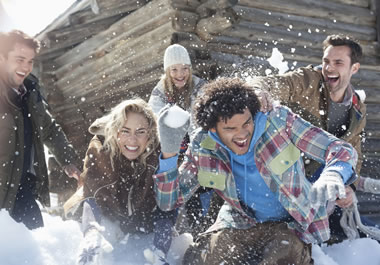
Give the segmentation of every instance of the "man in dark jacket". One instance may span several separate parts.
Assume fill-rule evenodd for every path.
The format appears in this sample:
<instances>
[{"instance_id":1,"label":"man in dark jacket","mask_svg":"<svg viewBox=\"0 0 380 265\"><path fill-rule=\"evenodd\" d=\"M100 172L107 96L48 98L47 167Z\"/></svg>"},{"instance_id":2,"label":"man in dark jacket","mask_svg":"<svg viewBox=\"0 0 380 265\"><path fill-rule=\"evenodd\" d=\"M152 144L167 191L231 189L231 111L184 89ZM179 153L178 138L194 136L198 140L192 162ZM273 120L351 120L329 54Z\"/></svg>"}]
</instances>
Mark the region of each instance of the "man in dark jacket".
<instances>
[{"instance_id":1,"label":"man in dark jacket","mask_svg":"<svg viewBox=\"0 0 380 265\"><path fill-rule=\"evenodd\" d=\"M61 128L55 121L47 110L47 105L40 93L40 89L37 78L31 74L35 57L39 50L39 42L20 31L14 31L0 34L0 155L0 209L6 209L17 222L23 222L30 230L43 226L42 215L36 200L45 206L50 206L47 171L44 152L44 144L49 148L69 176L78 179L80 172L74 164L78 159L73 148L69 144L66 137Z\"/></svg>"}]
</instances>

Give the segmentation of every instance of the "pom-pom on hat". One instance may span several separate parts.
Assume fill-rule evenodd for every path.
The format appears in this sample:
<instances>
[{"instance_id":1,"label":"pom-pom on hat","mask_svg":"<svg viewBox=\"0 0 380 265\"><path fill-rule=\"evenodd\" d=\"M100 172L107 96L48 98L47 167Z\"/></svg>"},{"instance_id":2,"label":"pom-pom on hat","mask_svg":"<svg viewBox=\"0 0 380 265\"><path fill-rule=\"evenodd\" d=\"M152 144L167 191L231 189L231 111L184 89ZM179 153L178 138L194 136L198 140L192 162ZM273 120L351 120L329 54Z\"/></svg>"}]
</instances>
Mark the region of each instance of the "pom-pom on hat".
<instances>
[{"instance_id":1,"label":"pom-pom on hat","mask_svg":"<svg viewBox=\"0 0 380 265\"><path fill-rule=\"evenodd\" d=\"M173 65L178 64L182 64L191 65L191 63L189 55L186 49L186 48L181 45L177 44L173 44L168 47L165 51L164 58L164 70L166 71L167 68Z\"/></svg>"}]
</instances>

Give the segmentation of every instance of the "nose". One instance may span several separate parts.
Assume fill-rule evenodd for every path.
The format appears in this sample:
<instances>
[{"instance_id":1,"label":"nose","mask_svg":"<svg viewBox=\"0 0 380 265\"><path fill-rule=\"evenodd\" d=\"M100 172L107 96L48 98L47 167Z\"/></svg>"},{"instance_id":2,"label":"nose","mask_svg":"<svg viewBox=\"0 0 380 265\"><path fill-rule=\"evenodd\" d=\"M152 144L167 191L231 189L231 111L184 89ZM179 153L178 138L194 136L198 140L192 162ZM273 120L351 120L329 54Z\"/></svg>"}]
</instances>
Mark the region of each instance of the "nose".
<instances>
[{"instance_id":1,"label":"nose","mask_svg":"<svg viewBox=\"0 0 380 265\"><path fill-rule=\"evenodd\" d=\"M238 133L237 137L238 135L238 137L243 139L247 137L249 134L250 133L248 129L244 128L242 128Z\"/></svg>"},{"instance_id":2,"label":"nose","mask_svg":"<svg viewBox=\"0 0 380 265\"><path fill-rule=\"evenodd\" d=\"M327 64L326 63L325 68L327 71L331 71L334 70L333 66L331 64Z\"/></svg>"},{"instance_id":3,"label":"nose","mask_svg":"<svg viewBox=\"0 0 380 265\"><path fill-rule=\"evenodd\" d=\"M21 64L22 71L23 71L27 73L31 72L33 67L33 65L29 64L31 63L25 62Z\"/></svg>"},{"instance_id":4,"label":"nose","mask_svg":"<svg viewBox=\"0 0 380 265\"><path fill-rule=\"evenodd\" d=\"M131 143L136 143L137 142L137 138L136 134L131 134L128 138L128 142Z\"/></svg>"}]
</instances>

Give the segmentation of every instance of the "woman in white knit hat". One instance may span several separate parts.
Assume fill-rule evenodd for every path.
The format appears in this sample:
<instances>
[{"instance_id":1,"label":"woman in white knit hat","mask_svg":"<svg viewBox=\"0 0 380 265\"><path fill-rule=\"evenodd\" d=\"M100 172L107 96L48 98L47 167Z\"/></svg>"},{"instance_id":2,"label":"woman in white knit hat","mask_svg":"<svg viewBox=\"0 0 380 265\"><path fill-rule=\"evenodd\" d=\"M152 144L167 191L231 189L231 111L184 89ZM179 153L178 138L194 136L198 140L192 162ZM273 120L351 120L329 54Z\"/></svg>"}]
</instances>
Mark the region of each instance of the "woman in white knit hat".
<instances>
[{"instance_id":1,"label":"woman in white knit hat","mask_svg":"<svg viewBox=\"0 0 380 265\"><path fill-rule=\"evenodd\" d=\"M158 116L161 109L168 104L175 104L190 113L192 112L194 101L201 92L202 87L207 81L192 74L192 67L189 55L185 47L178 44L172 44L165 50L164 59L164 67L165 73L153 90L149 100L149 104L152 108L154 113ZM193 198L186 204L185 209L191 234L195 236L199 233L205 231L213 222L216 218L219 209L223 202L214 194L205 189L199 189ZM189 131L181 145L181 154L186 151L188 142L191 137L191 133L196 127L191 117Z\"/></svg>"}]
</instances>

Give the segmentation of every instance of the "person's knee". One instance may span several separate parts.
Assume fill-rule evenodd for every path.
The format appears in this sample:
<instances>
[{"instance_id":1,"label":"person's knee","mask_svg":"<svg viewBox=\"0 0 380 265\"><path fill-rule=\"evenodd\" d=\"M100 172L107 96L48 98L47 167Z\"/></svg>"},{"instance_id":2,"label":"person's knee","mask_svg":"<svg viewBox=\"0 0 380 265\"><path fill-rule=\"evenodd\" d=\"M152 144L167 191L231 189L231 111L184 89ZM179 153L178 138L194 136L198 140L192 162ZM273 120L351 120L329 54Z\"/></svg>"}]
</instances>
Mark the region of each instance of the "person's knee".
<instances>
[{"instance_id":1,"label":"person's knee","mask_svg":"<svg viewBox=\"0 0 380 265\"><path fill-rule=\"evenodd\" d=\"M302 241L294 232L293 230L289 229L285 223L280 225L276 228L278 229L275 237L265 248L263 252L263 264L275 264L279 265L284 264L298 264L302 265L311 264L312 261L311 256L311 246Z\"/></svg>"}]
</instances>

